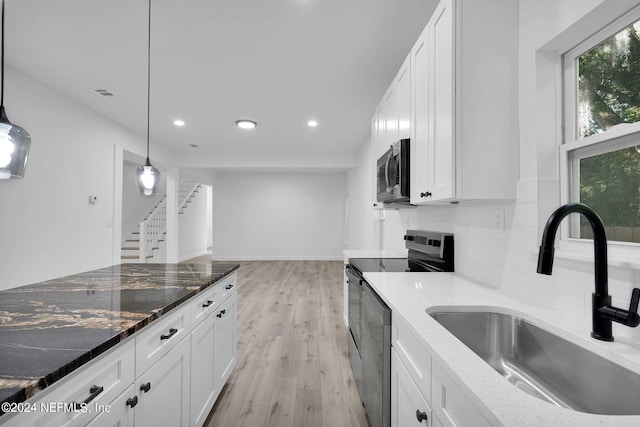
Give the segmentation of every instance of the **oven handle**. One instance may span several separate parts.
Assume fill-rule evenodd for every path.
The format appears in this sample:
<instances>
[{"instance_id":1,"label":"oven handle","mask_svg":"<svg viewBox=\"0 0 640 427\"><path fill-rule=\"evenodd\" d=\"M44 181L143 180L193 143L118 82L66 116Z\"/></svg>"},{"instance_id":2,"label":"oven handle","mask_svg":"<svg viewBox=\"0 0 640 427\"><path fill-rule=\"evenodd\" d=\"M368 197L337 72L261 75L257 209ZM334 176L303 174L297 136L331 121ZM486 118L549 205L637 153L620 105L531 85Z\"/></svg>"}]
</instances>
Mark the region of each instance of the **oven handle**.
<instances>
[{"instance_id":1,"label":"oven handle","mask_svg":"<svg viewBox=\"0 0 640 427\"><path fill-rule=\"evenodd\" d=\"M358 283L357 284L361 286L362 286L362 279L356 269L355 269L349 264L347 264L345 268L347 275L347 276L351 276L356 279L357 279Z\"/></svg>"},{"instance_id":2,"label":"oven handle","mask_svg":"<svg viewBox=\"0 0 640 427\"><path fill-rule=\"evenodd\" d=\"M388 193L391 193L392 191L391 185L389 179L389 165L391 160L393 156L393 146L392 144L385 164L385 178L387 190Z\"/></svg>"}]
</instances>

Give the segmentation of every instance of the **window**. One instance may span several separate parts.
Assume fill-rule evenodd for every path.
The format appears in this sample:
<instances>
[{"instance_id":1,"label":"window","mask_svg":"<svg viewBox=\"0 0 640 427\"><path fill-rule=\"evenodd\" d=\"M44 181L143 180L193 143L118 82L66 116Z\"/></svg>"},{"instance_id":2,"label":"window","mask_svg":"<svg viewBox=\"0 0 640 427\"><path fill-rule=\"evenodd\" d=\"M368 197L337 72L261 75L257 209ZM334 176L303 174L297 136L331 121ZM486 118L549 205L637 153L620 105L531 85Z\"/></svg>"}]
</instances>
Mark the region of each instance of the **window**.
<instances>
[{"instance_id":1,"label":"window","mask_svg":"<svg viewBox=\"0 0 640 427\"><path fill-rule=\"evenodd\" d=\"M583 203L594 209L603 219L609 241L640 243L640 11L636 10L626 15L563 56L565 97L564 114L565 129L563 150L568 162L568 181L566 201ZM575 239L592 239L591 229L584 218L572 215L568 237Z\"/></svg>"}]
</instances>

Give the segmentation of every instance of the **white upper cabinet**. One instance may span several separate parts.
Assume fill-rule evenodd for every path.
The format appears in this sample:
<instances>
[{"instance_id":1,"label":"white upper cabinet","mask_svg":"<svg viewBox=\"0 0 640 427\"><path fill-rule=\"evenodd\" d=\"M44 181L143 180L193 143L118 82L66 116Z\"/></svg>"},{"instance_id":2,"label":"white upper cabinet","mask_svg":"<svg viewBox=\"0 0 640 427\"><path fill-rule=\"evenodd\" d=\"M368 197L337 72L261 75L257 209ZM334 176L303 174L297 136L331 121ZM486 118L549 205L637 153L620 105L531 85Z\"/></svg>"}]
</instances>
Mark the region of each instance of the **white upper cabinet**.
<instances>
[{"instance_id":1,"label":"white upper cabinet","mask_svg":"<svg viewBox=\"0 0 640 427\"><path fill-rule=\"evenodd\" d=\"M442 0L411 51L411 204L422 204L478 199L514 199L518 170L517 58L518 18L517 2L510 0Z\"/></svg>"},{"instance_id":2,"label":"white upper cabinet","mask_svg":"<svg viewBox=\"0 0 640 427\"><path fill-rule=\"evenodd\" d=\"M373 206L378 209L383 208L383 204L376 201L377 192L376 183L377 168L375 164L380 157L389 149L391 145L401 139L410 138L411 104L411 81L410 56L407 56L400 69L380 102L372 119L372 157L374 176L374 199Z\"/></svg>"}]
</instances>

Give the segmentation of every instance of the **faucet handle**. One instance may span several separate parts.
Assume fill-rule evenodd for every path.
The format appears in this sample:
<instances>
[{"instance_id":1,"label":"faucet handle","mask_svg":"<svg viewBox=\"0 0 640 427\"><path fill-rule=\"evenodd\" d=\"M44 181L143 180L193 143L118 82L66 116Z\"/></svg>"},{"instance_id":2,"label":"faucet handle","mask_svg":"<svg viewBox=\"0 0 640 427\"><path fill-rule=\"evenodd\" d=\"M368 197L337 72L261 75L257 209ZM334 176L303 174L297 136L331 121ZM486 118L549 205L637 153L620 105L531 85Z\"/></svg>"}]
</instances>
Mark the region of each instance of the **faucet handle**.
<instances>
[{"instance_id":1,"label":"faucet handle","mask_svg":"<svg viewBox=\"0 0 640 427\"><path fill-rule=\"evenodd\" d=\"M640 299L640 289L638 288L634 288L632 292L631 300L630 304L629 313L629 318L631 318L635 316L638 321L635 326L639 325L640 324L640 319L638 319L637 318L639 317L637 312Z\"/></svg>"},{"instance_id":2,"label":"faucet handle","mask_svg":"<svg viewBox=\"0 0 640 427\"><path fill-rule=\"evenodd\" d=\"M637 311L640 299L640 288L634 288L632 292L630 306L628 311L620 308L609 306L603 306L598 309L598 313L605 318L631 327L637 327L640 323L640 316Z\"/></svg>"}]
</instances>

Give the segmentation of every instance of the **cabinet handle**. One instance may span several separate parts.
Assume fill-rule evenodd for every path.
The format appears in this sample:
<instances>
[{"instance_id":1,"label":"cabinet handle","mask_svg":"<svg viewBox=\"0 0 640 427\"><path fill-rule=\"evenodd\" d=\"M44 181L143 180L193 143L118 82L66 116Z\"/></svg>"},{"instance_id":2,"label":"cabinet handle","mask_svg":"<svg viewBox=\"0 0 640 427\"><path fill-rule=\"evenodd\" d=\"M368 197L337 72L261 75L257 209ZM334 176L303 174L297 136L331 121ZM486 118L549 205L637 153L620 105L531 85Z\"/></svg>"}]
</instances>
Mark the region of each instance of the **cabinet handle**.
<instances>
[{"instance_id":1,"label":"cabinet handle","mask_svg":"<svg viewBox=\"0 0 640 427\"><path fill-rule=\"evenodd\" d=\"M173 336L178 332L178 330L174 328L170 328L169 333L168 335L161 335L160 339L162 340L169 339Z\"/></svg>"},{"instance_id":2,"label":"cabinet handle","mask_svg":"<svg viewBox=\"0 0 640 427\"><path fill-rule=\"evenodd\" d=\"M424 198L425 197L431 197L432 195L432 193L427 191L428 192L422 192L420 193L420 197Z\"/></svg>"},{"instance_id":3,"label":"cabinet handle","mask_svg":"<svg viewBox=\"0 0 640 427\"><path fill-rule=\"evenodd\" d=\"M138 401L138 397L136 396L133 397L126 400L126 406L131 406L129 407L133 408L137 405Z\"/></svg>"},{"instance_id":4,"label":"cabinet handle","mask_svg":"<svg viewBox=\"0 0 640 427\"><path fill-rule=\"evenodd\" d=\"M94 385L93 384L90 388L90 393L89 397L82 402L80 403L74 402L74 409L77 410L81 409L84 406L94 399L101 393L103 392L104 388L100 386Z\"/></svg>"},{"instance_id":5,"label":"cabinet handle","mask_svg":"<svg viewBox=\"0 0 640 427\"><path fill-rule=\"evenodd\" d=\"M234 286L235 285L231 284L227 286L226 285L225 289L228 290L232 289Z\"/></svg>"},{"instance_id":6,"label":"cabinet handle","mask_svg":"<svg viewBox=\"0 0 640 427\"><path fill-rule=\"evenodd\" d=\"M208 301L201 306L204 308L209 307L212 303L213 305L213 301L209 300L206 300Z\"/></svg>"},{"instance_id":7,"label":"cabinet handle","mask_svg":"<svg viewBox=\"0 0 640 427\"><path fill-rule=\"evenodd\" d=\"M421 421L427 421L428 419L426 412L422 411L418 410L416 410L416 417L418 422L421 423L423 422Z\"/></svg>"},{"instance_id":8,"label":"cabinet handle","mask_svg":"<svg viewBox=\"0 0 640 427\"><path fill-rule=\"evenodd\" d=\"M223 316L226 312L226 310L221 310L217 315L218 318L222 318Z\"/></svg>"},{"instance_id":9,"label":"cabinet handle","mask_svg":"<svg viewBox=\"0 0 640 427\"><path fill-rule=\"evenodd\" d=\"M151 389L151 384L152 383L148 382L144 384L143 383L140 387L140 390L146 393Z\"/></svg>"}]
</instances>

